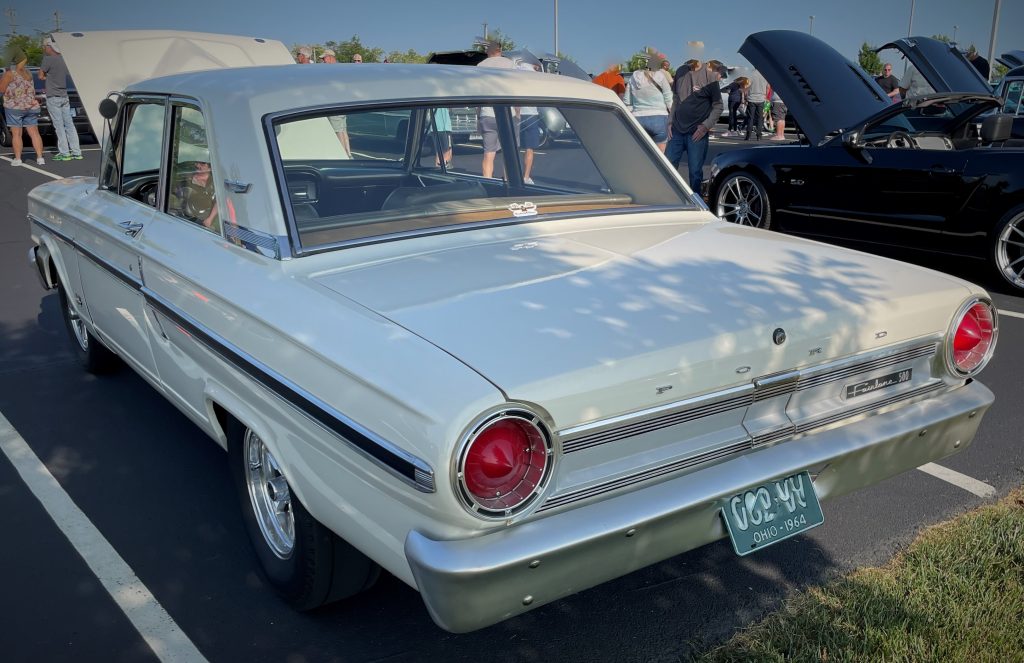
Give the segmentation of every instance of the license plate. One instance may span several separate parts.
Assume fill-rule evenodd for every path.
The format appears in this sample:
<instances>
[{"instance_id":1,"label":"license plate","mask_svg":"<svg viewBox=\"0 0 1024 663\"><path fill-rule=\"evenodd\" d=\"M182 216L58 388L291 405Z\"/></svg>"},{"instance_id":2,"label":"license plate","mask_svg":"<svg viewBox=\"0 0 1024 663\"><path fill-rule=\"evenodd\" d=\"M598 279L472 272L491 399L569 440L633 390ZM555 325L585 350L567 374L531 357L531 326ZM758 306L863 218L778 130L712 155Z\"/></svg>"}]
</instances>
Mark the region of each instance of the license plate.
<instances>
[{"instance_id":1,"label":"license plate","mask_svg":"<svg viewBox=\"0 0 1024 663\"><path fill-rule=\"evenodd\" d=\"M77 115L77 110L73 108L70 109L70 116L72 117L76 117Z\"/></svg>"},{"instance_id":2,"label":"license plate","mask_svg":"<svg viewBox=\"0 0 1024 663\"><path fill-rule=\"evenodd\" d=\"M824 518L809 473L803 472L795 475L770 481L758 486L754 486L727 500L721 512L736 553L742 556L806 531L823 523Z\"/></svg>"},{"instance_id":3,"label":"license plate","mask_svg":"<svg viewBox=\"0 0 1024 663\"><path fill-rule=\"evenodd\" d=\"M471 133L469 137L470 142L471 141L479 141L483 139L482 134L476 133Z\"/></svg>"}]
</instances>

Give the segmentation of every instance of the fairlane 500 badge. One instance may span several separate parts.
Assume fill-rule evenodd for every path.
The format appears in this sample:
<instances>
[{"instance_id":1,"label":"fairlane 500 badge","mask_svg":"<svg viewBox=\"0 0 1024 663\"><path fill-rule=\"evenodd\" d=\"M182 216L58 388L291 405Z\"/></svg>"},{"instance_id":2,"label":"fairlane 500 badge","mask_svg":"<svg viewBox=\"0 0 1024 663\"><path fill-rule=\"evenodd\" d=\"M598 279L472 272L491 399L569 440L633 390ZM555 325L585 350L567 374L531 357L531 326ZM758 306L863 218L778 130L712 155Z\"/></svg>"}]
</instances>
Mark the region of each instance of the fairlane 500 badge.
<instances>
[{"instance_id":1,"label":"fairlane 500 badge","mask_svg":"<svg viewBox=\"0 0 1024 663\"><path fill-rule=\"evenodd\" d=\"M890 374L869 380L846 386L846 398L861 396L886 388L910 381L912 377L912 369L908 369L899 372Z\"/></svg>"}]
</instances>

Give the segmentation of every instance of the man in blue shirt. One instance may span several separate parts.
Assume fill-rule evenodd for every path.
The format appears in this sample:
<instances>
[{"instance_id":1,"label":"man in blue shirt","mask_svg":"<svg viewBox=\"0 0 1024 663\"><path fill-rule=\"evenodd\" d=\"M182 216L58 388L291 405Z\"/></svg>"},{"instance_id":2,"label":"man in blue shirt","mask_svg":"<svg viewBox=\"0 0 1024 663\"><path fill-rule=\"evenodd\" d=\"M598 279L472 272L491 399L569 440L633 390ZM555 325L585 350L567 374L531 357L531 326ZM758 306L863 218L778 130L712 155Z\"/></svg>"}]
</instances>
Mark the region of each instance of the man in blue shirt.
<instances>
[{"instance_id":1,"label":"man in blue shirt","mask_svg":"<svg viewBox=\"0 0 1024 663\"><path fill-rule=\"evenodd\" d=\"M52 159L56 161L79 160L83 158L81 151L78 134L73 122L67 88L68 71L59 49L55 42L49 36L44 43L44 53L38 77L45 81L46 106L57 140L58 154Z\"/></svg>"}]
</instances>

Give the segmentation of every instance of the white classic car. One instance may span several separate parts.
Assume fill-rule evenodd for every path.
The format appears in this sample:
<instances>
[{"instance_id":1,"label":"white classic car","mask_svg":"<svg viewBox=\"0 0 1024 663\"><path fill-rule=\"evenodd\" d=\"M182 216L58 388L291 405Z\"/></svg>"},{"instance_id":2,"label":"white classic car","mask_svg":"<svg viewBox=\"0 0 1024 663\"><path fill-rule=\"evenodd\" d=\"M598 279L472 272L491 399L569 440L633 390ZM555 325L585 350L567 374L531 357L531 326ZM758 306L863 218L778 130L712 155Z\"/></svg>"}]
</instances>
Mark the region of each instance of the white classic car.
<instances>
[{"instance_id":1,"label":"white classic car","mask_svg":"<svg viewBox=\"0 0 1024 663\"><path fill-rule=\"evenodd\" d=\"M109 119L99 177L55 181L30 192L31 261L46 289L57 289L73 345L89 371L102 372L121 358L227 451L249 536L267 578L290 603L304 610L357 593L372 584L380 566L418 590L436 623L453 632L475 630L726 536L742 556L822 523L820 502L960 451L969 445L994 396L973 378L993 355L997 315L986 293L968 282L895 261L718 221L688 189L613 94L596 85L545 74L430 65L284 66L214 69L231 60L218 55L195 72L136 82L102 105ZM557 111L573 127L577 140L544 153L522 149L524 108ZM96 52L88 42L127 40L122 33L59 34L80 89L108 91L74 56ZM475 107L486 145L449 145L447 110ZM198 53L218 38L183 34L165 40L166 52Z\"/></svg>"}]
</instances>

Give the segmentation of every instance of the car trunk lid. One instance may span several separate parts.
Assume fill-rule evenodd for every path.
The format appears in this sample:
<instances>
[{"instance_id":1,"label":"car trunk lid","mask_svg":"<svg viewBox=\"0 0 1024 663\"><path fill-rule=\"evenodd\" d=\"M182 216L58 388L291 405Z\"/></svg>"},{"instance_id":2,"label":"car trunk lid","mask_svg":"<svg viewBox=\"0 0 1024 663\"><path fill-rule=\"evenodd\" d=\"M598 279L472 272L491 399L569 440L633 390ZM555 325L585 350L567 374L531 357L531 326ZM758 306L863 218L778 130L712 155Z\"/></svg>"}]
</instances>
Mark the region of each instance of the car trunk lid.
<instances>
[{"instance_id":1,"label":"car trunk lid","mask_svg":"<svg viewBox=\"0 0 1024 663\"><path fill-rule=\"evenodd\" d=\"M924 77L936 92L957 92L991 94L991 87L978 71L955 45L926 37L908 37L895 40L878 48L876 52L888 49L896 49L907 58L910 62Z\"/></svg>"}]
</instances>

